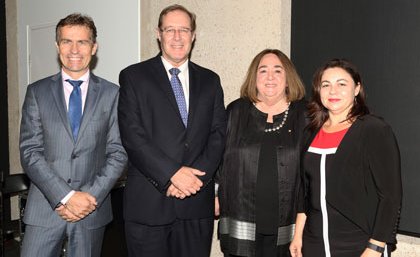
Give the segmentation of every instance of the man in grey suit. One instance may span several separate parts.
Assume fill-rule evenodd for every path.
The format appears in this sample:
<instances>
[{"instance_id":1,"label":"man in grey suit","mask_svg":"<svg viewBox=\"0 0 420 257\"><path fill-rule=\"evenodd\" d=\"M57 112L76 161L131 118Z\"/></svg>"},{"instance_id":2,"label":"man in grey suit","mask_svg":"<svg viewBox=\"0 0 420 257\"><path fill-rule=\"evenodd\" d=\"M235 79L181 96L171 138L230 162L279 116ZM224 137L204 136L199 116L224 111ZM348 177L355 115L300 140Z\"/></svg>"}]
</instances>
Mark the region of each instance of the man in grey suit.
<instances>
[{"instance_id":1,"label":"man in grey suit","mask_svg":"<svg viewBox=\"0 0 420 257\"><path fill-rule=\"evenodd\" d=\"M121 174L126 164L127 156L121 143L118 125L117 108L119 89L116 85L92 74L89 69L90 62L97 49L96 36L96 28L91 18L80 14L72 14L59 21L56 27L56 44L62 68L59 73L36 82L28 86L22 112L20 139L20 148L22 165L31 182L24 218L26 226L21 256L52 257L59 257L64 239L68 238L68 256L77 257L100 256L102 240L106 224L113 220L109 192Z\"/></svg>"}]
</instances>

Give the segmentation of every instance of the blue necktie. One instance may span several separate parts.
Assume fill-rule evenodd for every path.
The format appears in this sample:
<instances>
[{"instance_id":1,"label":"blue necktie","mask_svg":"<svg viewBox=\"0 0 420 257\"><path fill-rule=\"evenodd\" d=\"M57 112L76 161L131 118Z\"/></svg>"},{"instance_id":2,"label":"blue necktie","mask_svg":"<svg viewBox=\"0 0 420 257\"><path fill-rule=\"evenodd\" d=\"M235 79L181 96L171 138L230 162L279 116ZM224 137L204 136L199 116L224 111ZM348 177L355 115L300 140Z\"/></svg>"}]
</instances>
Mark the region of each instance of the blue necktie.
<instances>
[{"instance_id":1,"label":"blue necktie","mask_svg":"<svg viewBox=\"0 0 420 257\"><path fill-rule=\"evenodd\" d=\"M78 134L81 121L82 113L82 101L80 85L84 82L80 80L71 80L67 79L66 81L70 83L73 87L73 91L71 93L69 100L69 104L68 113L71 125L74 140L76 141Z\"/></svg>"},{"instance_id":2,"label":"blue necktie","mask_svg":"<svg viewBox=\"0 0 420 257\"><path fill-rule=\"evenodd\" d=\"M169 71L171 75L171 79L170 81L176 100L181 116L183 122L185 127L187 127L188 117L188 113L185 98L184 93L181 82L180 81L178 75L181 71L177 68L171 68Z\"/></svg>"}]
</instances>

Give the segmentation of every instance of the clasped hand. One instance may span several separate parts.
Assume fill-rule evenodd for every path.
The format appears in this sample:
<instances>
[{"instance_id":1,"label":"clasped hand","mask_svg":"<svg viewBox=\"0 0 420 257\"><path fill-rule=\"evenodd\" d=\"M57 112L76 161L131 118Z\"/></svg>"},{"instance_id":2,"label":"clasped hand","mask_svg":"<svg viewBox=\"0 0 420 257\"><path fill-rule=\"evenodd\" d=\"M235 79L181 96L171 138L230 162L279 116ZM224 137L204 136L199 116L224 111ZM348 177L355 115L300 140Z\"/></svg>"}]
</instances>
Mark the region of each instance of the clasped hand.
<instances>
[{"instance_id":1,"label":"clasped hand","mask_svg":"<svg viewBox=\"0 0 420 257\"><path fill-rule=\"evenodd\" d=\"M196 194L200 190L203 185L202 181L197 176L204 176L205 172L192 168L183 166L172 176L171 180L171 185L168 187L166 195L175 197L180 199L184 199L185 197L190 196Z\"/></svg>"},{"instance_id":2,"label":"clasped hand","mask_svg":"<svg viewBox=\"0 0 420 257\"><path fill-rule=\"evenodd\" d=\"M96 209L97 203L95 197L94 197L88 193L84 192L76 191L72 196L67 202L67 203L56 208L57 212L61 218L69 222L76 222L84 218L91 213Z\"/></svg>"}]
</instances>

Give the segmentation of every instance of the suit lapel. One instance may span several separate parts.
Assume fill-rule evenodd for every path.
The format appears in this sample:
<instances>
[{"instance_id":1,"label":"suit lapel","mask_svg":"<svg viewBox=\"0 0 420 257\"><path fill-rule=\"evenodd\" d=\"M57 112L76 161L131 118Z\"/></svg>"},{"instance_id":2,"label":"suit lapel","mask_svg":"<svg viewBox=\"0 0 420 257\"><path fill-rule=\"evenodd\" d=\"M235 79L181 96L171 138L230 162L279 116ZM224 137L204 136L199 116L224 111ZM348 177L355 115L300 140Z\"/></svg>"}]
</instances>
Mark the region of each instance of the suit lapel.
<instances>
[{"instance_id":1,"label":"suit lapel","mask_svg":"<svg viewBox=\"0 0 420 257\"><path fill-rule=\"evenodd\" d=\"M69 136L73 139L70 123L67 112L66 102L64 96L64 91L62 83L62 79L61 72L52 77L52 81L50 85L51 91L53 95L54 100L57 107L58 112L67 131Z\"/></svg>"},{"instance_id":2,"label":"suit lapel","mask_svg":"<svg viewBox=\"0 0 420 257\"><path fill-rule=\"evenodd\" d=\"M167 71L166 71L161 59L160 55L159 55L153 60L152 65L153 69L151 73L152 74L154 74L156 79L158 80L157 84L160 88L165 94L175 111L178 114L179 120L183 125L183 123L179 110L175 97L174 93L167 75Z\"/></svg>"},{"instance_id":3,"label":"suit lapel","mask_svg":"<svg viewBox=\"0 0 420 257\"><path fill-rule=\"evenodd\" d=\"M76 143L77 142L78 142L82 136L85 129L93 114L96 107L98 101L98 97L100 89L99 80L94 74L90 73L90 77L89 81L88 90L85 102L85 105L83 113L82 119Z\"/></svg>"},{"instance_id":4,"label":"suit lapel","mask_svg":"<svg viewBox=\"0 0 420 257\"><path fill-rule=\"evenodd\" d=\"M192 123L196 109L198 102L199 104L200 86L200 77L199 73L193 63L189 62L189 105L188 120L188 124L187 128L189 128Z\"/></svg>"}]
</instances>

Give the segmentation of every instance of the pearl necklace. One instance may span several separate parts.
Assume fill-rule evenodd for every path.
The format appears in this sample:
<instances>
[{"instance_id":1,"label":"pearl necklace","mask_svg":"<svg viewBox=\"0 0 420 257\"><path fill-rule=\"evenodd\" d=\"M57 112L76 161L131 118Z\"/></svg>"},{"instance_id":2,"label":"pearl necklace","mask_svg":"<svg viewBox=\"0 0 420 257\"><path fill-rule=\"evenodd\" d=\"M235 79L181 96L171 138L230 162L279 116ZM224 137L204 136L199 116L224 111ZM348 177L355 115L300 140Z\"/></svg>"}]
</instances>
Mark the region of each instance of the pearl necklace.
<instances>
[{"instance_id":1,"label":"pearl necklace","mask_svg":"<svg viewBox=\"0 0 420 257\"><path fill-rule=\"evenodd\" d=\"M280 130L284 125L287 119L288 115L289 108L290 106L290 102L289 102L286 110L285 110L283 118L281 123L277 126L272 128L264 129L264 132L274 132Z\"/></svg>"}]
</instances>

